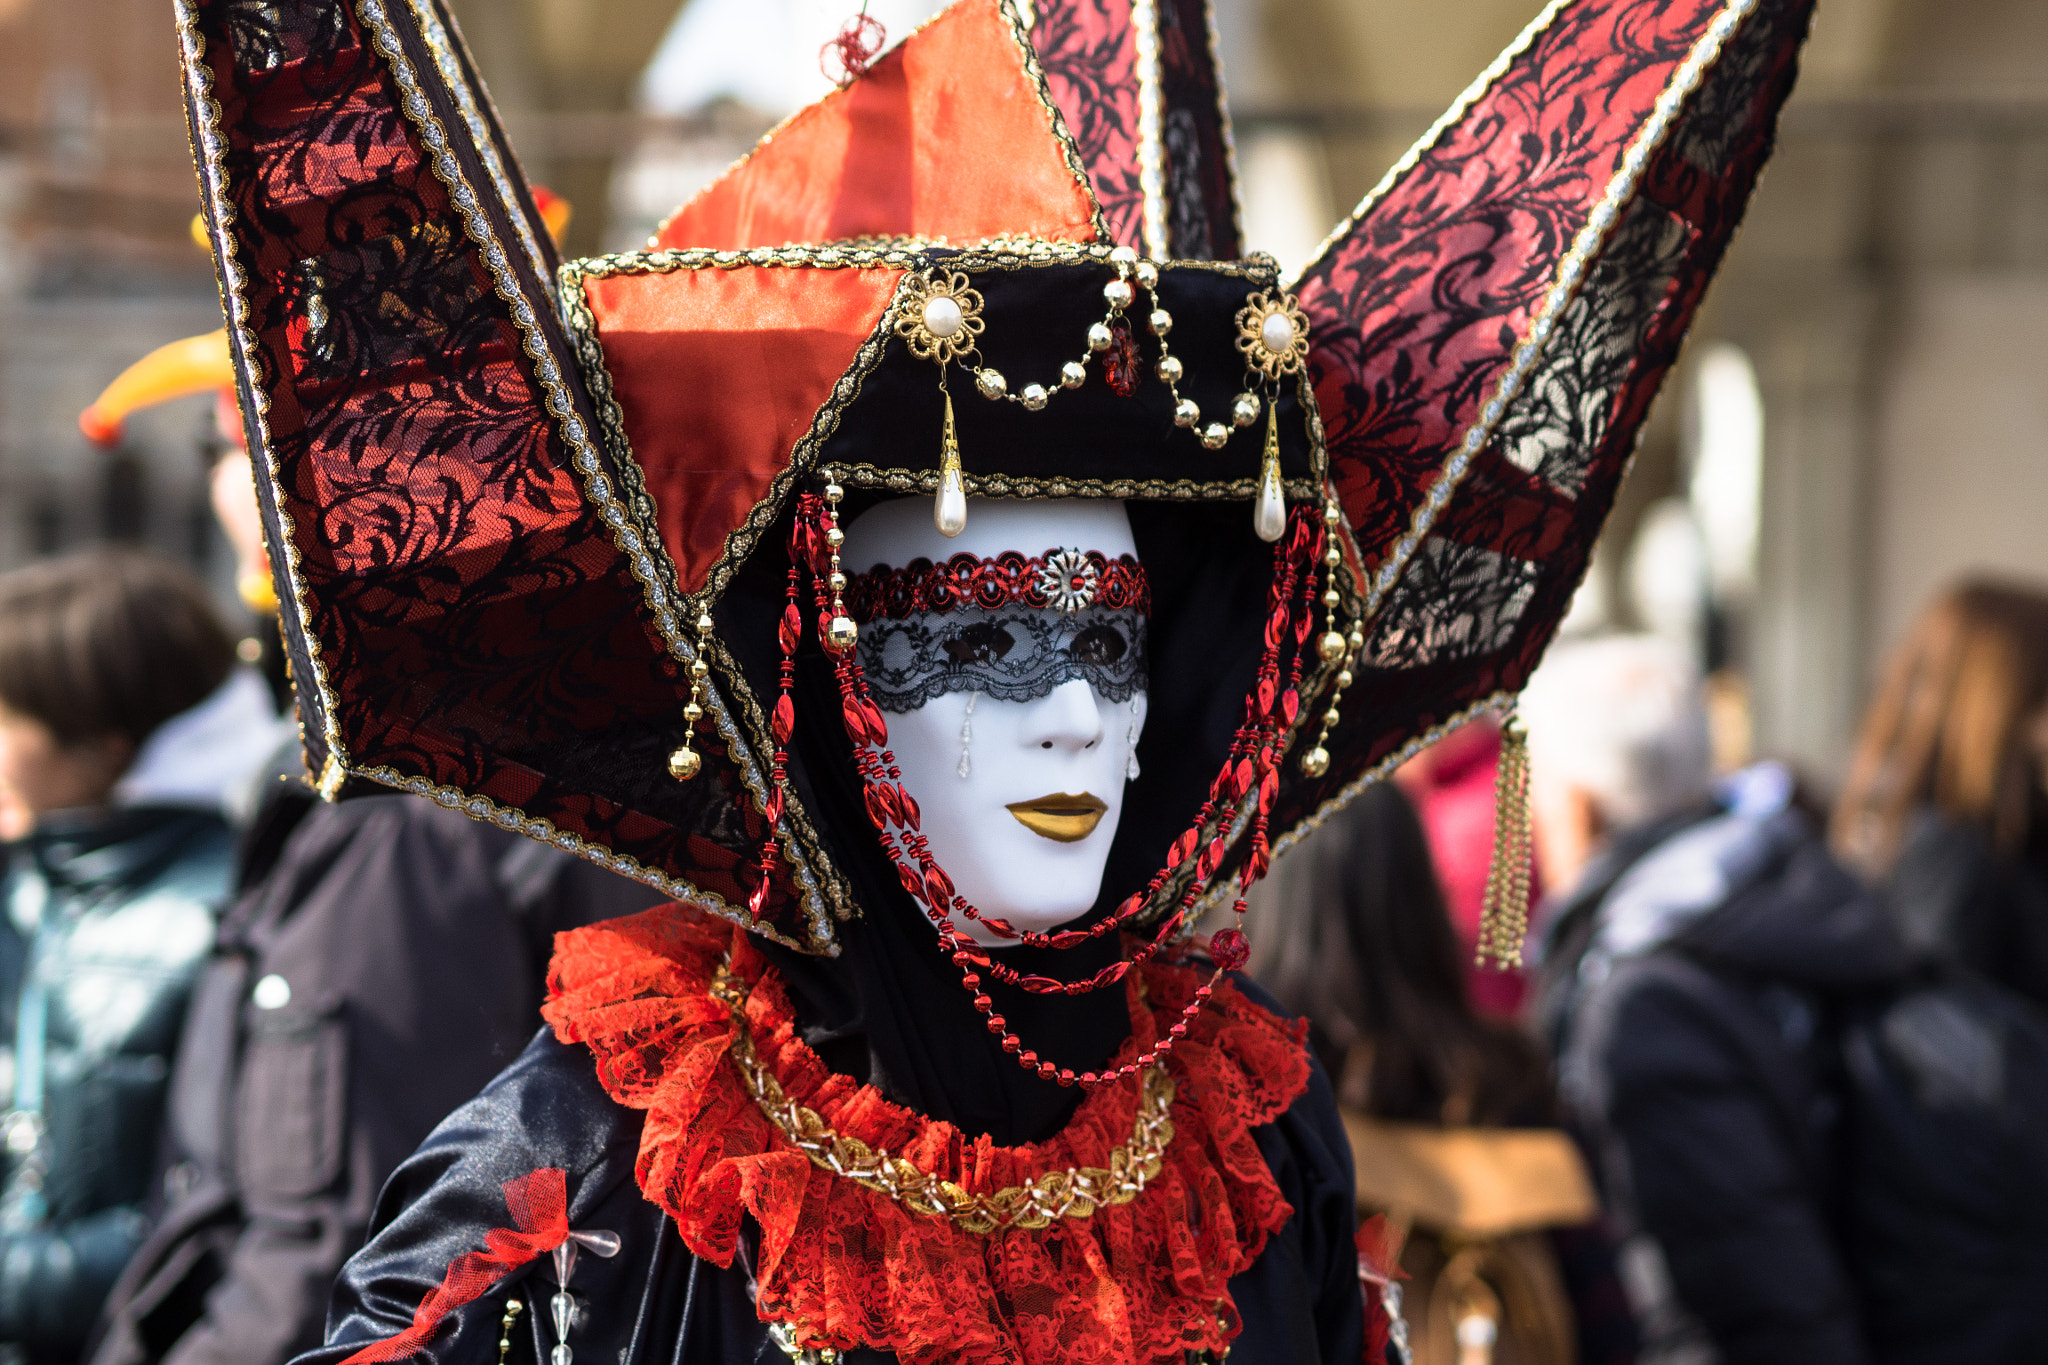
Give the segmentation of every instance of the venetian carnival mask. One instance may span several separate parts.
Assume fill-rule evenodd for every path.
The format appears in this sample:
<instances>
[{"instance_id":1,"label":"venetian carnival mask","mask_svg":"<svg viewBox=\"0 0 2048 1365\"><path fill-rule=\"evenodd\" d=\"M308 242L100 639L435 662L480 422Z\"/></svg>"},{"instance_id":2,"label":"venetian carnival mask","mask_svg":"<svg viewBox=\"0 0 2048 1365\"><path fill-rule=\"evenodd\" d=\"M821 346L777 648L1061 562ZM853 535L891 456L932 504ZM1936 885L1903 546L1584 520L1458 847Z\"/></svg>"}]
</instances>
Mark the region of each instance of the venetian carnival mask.
<instances>
[{"instance_id":1,"label":"venetian carnival mask","mask_svg":"<svg viewBox=\"0 0 2048 1365\"><path fill-rule=\"evenodd\" d=\"M924 499L885 502L851 522L841 558L852 571L848 606L860 624L858 650L874 700L888 718L890 740L907 788L923 808L923 834L967 901L1021 929L1046 932L1082 915L1096 902L1136 761L1146 710L1146 604L1128 516L1118 501L976 502L962 534L948 539L938 531ZM985 947L1006 942L977 923L968 932Z\"/></svg>"}]
</instances>

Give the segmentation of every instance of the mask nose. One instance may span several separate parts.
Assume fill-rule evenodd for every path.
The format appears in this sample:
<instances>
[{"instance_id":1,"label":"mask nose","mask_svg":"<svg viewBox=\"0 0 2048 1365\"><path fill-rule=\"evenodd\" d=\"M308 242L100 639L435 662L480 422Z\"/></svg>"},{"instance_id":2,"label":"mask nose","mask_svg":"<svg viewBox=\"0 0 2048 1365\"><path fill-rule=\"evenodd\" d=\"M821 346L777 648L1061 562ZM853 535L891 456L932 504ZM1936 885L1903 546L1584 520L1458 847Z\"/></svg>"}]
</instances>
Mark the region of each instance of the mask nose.
<instances>
[{"instance_id":1,"label":"mask nose","mask_svg":"<svg viewBox=\"0 0 2048 1365\"><path fill-rule=\"evenodd\" d=\"M1093 749L1104 740L1105 726L1101 707L1090 684L1084 679L1076 678L1061 684L1045 697L1032 704L1020 729L1020 739L1026 747L1060 751L1076 754Z\"/></svg>"}]
</instances>

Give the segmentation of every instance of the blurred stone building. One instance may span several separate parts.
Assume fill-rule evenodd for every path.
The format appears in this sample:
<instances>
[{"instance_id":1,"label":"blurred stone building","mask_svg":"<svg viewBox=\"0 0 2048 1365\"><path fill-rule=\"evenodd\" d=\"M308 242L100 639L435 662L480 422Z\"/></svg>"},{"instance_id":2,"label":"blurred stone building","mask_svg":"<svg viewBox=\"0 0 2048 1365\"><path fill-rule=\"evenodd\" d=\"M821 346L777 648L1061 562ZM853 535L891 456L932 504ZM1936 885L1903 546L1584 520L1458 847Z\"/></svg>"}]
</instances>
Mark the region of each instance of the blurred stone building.
<instances>
[{"instance_id":1,"label":"blurred stone building","mask_svg":"<svg viewBox=\"0 0 2048 1365\"><path fill-rule=\"evenodd\" d=\"M1684 369L1660 404L1583 602L1583 618L1670 630L1697 642L1758 750L1792 756L1823 781L1835 775L1876 659L1935 586L1978 569L2048 584L2048 460L2040 450L2048 403L2048 7L2037 0L1823 0L1802 83L1787 113L1782 148L1698 326ZM207 405L196 399L140 416L117 451L96 451L77 433L76 414L116 371L153 345L218 325L211 268L186 234L196 203L179 105L171 20L164 0L0 0L0 565L99 538L141 540L226 572L206 519L198 449ZM817 47L855 0L695 0L677 23L675 0L453 0L529 172L573 201L572 253L626 246L806 93ZM1539 9L1542 0L1219 0L1221 42L1235 115L1250 241L1295 264ZM896 37L932 0L874 0Z\"/></svg>"}]
</instances>

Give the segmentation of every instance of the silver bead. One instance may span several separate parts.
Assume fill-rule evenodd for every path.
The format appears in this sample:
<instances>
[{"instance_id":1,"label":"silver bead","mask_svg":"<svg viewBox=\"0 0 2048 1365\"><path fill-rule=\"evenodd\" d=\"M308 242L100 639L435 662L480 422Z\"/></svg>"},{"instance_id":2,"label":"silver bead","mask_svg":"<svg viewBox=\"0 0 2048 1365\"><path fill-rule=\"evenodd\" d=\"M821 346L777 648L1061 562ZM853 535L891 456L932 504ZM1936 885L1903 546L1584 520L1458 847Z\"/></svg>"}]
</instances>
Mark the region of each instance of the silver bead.
<instances>
[{"instance_id":1,"label":"silver bead","mask_svg":"<svg viewBox=\"0 0 2048 1365\"><path fill-rule=\"evenodd\" d=\"M1167 355L1161 358L1156 367L1158 377L1169 384L1178 382L1183 375L1183 366L1178 357Z\"/></svg>"},{"instance_id":2,"label":"silver bead","mask_svg":"<svg viewBox=\"0 0 2048 1365\"><path fill-rule=\"evenodd\" d=\"M1110 252L1109 259L1112 263L1121 266L1127 266L1135 264L1138 259L1136 250L1128 246L1118 246Z\"/></svg>"},{"instance_id":3,"label":"silver bead","mask_svg":"<svg viewBox=\"0 0 2048 1365\"><path fill-rule=\"evenodd\" d=\"M1100 352L1106 350L1112 342L1112 334L1108 326L1101 322L1096 322L1088 328L1087 341L1090 352Z\"/></svg>"},{"instance_id":4,"label":"silver bead","mask_svg":"<svg viewBox=\"0 0 2048 1365\"><path fill-rule=\"evenodd\" d=\"M976 372L976 382L978 390L985 398L998 399L1007 393L1007 381L999 372L991 368L984 368Z\"/></svg>"},{"instance_id":5,"label":"silver bead","mask_svg":"<svg viewBox=\"0 0 2048 1365\"><path fill-rule=\"evenodd\" d=\"M1048 403L1048 394L1043 386L1033 383L1024 387L1020 394L1021 403L1029 411L1041 411Z\"/></svg>"},{"instance_id":6,"label":"silver bead","mask_svg":"<svg viewBox=\"0 0 2048 1365\"><path fill-rule=\"evenodd\" d=\"M1128 306L1135 298L1135 290L1129 281L1120 278L1112 280L1105 284L1102 292L1105 300L1113 309L1120 309Z\"/></svg>"},{"instance_id":7,"label":"silver bead","mask_svg":"<svg viewBox=\"0 0 2048 1365\"><path fill-rule=\"evenodd\" d=\"M1162 308L1157 308L1150 313L1148 321L1149 327L1153 334L1163 338L1171 332L1173 324L1173 319L1170 313Z\"/></svg>"},{"instance_id":8,"label":"silver bead","mask_svg":"<svg viewBox=\"0 0 2048 1365\"><path fill-rule=\"evenodd\" d=\"M1140 287L1150 290L1156 286L1158 279L1158 269L1151 261L1142 261L1136 265L1134 273L1136 282Z\"/></svg>"},{"instance_id":9,"label":"silver bead","mask_svg":"<svg viewBox=\"0 0 2048 1365\"><path fill-rule=\"evenodd\" d=\"M1219 422L1212 422L1201 431L1200 442L1207 450L1220 450L1227 442L1229 435L1229 429Z\"/></svg>"},{"instance_id":10,"label":"silver bead","mask_svg":"<svg viewBox=\"0 0 2048 1365\"><path fill-rule=\"evenodd\" d=\"M1237 427L1245 427L1256 421L1261 411L1261 400L1251 393L1241 393L1235 398L1232 409L1232 420Z\"/></svg>"},{"instance_id":11,"label":"silver bead","mask_svg":"<svg viewBox=\"0 0 2048 1365\"><path fill-rule=\"evenodd\" d=\"M1080 361L1069 361L1062 367L1061 376L1062 386L1068 389L1078 388L1085 382L1087 373L1086 368Z\"/></svg>"},{"instance_id":12,"label":"silver bead","mask_svg":"<svg viewBox=\"0 0 2048 1365\"><path fill-rule=\"evenodd\" d=\"M1182 398L1176 405L1174 411L1174 421L1177 426L1188 428L1195 426L1200 420L1200 409L1194 401Z\"/></svg>"}]
</instances>

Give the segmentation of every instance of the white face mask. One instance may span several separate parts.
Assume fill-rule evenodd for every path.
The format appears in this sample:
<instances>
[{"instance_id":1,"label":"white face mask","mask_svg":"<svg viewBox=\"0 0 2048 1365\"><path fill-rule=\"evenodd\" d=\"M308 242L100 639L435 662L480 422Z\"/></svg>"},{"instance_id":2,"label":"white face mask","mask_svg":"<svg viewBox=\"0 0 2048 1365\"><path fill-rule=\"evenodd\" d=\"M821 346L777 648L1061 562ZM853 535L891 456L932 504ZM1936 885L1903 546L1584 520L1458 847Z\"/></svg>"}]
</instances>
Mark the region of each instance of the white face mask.
<instances>
[{"instance_id":1,"label":"white face mask","mask_svg":"<svg viewBox=\"0 0 2048 1365\"><path fill-rule=\"evenodd\" d=\"M1088 912L1099 895L1108 852L1114 839L1147 708L1143 686L1125 687L1123 700L1104 695L1098 683L1078 675L1031 700L1013 701L974 691L946 690L910 710L888 714L889 740L908 790L921 806L923 834L960 894L984 916L1005 919L1018 930L1049 932ZM916 498L877 506L848 525L842 559L848 573L861 574L880 564L901 568L920 558L938 562L963 552L990 559L1008 550L1032 557L1053 548L1097 551L1111 559L1136 553L1127 515L1121 502L1082 500L1032 501L976 500L961 536L948 541L933 529L928 499ZM985 946L1002 947L1012 942L956 918L958 928Z\"/></svg>"}]
</instances>

